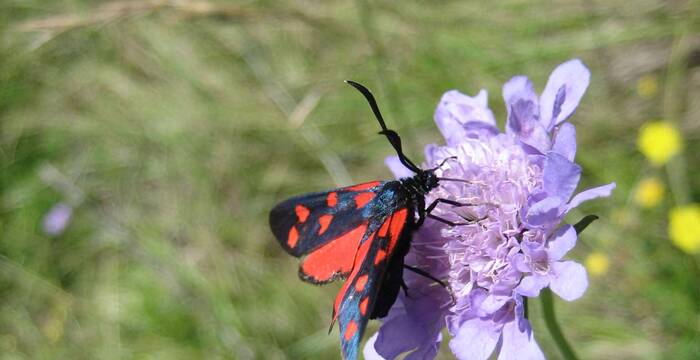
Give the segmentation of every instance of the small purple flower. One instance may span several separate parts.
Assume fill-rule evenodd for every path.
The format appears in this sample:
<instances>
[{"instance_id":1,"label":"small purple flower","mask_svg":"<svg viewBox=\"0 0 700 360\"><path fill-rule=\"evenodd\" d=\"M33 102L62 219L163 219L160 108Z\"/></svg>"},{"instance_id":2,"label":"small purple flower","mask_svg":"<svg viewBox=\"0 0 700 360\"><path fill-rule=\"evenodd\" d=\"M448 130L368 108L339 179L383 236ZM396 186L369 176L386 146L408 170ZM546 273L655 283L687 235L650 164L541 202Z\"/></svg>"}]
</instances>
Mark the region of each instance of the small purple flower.
<instances>
[{"instance_id":1,"label":"small purple flower","mask_svg":"<svg viewBox=\"0 0 700 360\"><path fill-rule=\"evenodd\" d=\"M471 224L451 227L428 218L416 233L406 262L448 281L456 299L454 305L446 290L423 277L408 272L404 274L410 296L401 295L376 335L369 340L364 350L366 359L393 359L404 353L409 353L406 359L433 359L442 340L440 331L446 326L452 338L448 345L457 359L488 359L494 351L498 351L498 359L543 359L544 355L536 342L529 322L524 316L523 297L535 297L546 286L568 302L583 296L588 284L585 268L576 262L562 259L576 244L577 234L573 227L562 223L564 216L582 202L611 194L614 183L587 190L573 196L582 170L574 161L576 150L576 135L574 126L565 121L575 110L589 83L590 71L578 60L571 60L557 67L551 75L543 93L538 97L530 80L523 76L514 77L504 85L503 94L508 113L505 133L499 133L491 110L487 107L487 93L483 90L474 98L452 90L444 94L435 113L435 120L446 141L445 146L427 145L425 168L434 167L449 157L457 157L436 171L437 176L466 180L466 183L444 181L426 197L426 204L439 197L469 205L461 206L439 206L432 214L453 221L474 220ZM398 178L412 175L395 157L387 158L387 164Z\"/></svg>"},{"instance_id":2,"label":"small purple flower","mask_svg":"<svg viewBox=\"0 0 700 360\"><path fill-rule=\"evenodd\" d=\"M73 211L72 207L64 203L56 203L48 212L43 219L43 229L45 233L51 236L58 236L64 231L71 219Z\"/></svg>"},{"instance_id":3,"label":"small purple flower","mask_svg":"<svg viewBox=\"0 0 700 360\"><path fill-rule=\"evenodd\" d=\"M547 248L538 243L524 242L521 247L522 252L513 256L512 261L516 269L526 275L515 289L518 294L530 297L538 296L541 289L548 286L559 296L568 301L573 301L582 296L587 286L586 269L581 265L572 261L559 261L574 246L578 237L572 225L566 225L557 231L553 238L547 240Z\"/></svg>"}]
</instances>

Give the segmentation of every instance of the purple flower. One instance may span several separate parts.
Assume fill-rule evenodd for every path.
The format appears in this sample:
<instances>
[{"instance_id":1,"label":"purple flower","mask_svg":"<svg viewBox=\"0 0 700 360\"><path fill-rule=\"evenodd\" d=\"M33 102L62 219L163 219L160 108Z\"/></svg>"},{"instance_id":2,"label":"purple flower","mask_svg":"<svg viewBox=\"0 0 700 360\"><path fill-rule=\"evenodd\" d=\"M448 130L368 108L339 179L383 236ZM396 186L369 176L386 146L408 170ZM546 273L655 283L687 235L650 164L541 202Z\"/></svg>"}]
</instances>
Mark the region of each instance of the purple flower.
<instances>
[{"instance_id":1,"label":"purple flower","mask_svg":"<svg viewBox=\"0 0 700 360\"><path fill-rule=\"evenodd\" d=\"M45 233L51 236L55 236L60 235L64 231L72 216L73 211L72 207L64 203L58 203L52 207L45 216L43 220L43 229Z\"/></svg>"},{"instance_id":2,"label":"purple flower","mask_svg":"<svg viewBox=\"0 0 700 360\"><path fill-rule=\"evenodd\" d=\"M456 222L471 220L471 224L453 227L428 218L414 236L412 246L405 262L448 281L456 299L453 304L446 290L425 278L406 271L404 277L409 289L408 297L402 295L383 322L379 332L369 340L364 350L367 359L392 359L409 352L407 359L433 359L442 340L440 331L446 326L451 336L449 347L457 359L487 359L497 350L499 359L543 359L544 355L536 342L529 322L524 316L523 297L535 297L546 286L567 301L575 300L585 292L588 283L586 271L580 264L562 258L575 246L577 235L573 227L562 223L564 216L582 202L610 194L615 183L584 191L574 196L582 170L574 161L576 150L575 127L565 121L573 113L589 83L590 71L578 60L571 60L557 67L550 77L543 93L538 97L529 79L517 75L504 85L503 94L508 113L505 134L498 131L492 112L487 106L487 93L483 90L474 98L452 90L444 94L435 113L435 120L446 141L445 146L427 145L425 168L437 166L445 159L456 156L435 172L437 176L467 180L463 182L444 181L426 197L426 203L442 198L460 202L465 206L438 206L432 214ZM397 177L411 176L410 172L393 157L386 162Z\"/></svg>"}]
</instances>

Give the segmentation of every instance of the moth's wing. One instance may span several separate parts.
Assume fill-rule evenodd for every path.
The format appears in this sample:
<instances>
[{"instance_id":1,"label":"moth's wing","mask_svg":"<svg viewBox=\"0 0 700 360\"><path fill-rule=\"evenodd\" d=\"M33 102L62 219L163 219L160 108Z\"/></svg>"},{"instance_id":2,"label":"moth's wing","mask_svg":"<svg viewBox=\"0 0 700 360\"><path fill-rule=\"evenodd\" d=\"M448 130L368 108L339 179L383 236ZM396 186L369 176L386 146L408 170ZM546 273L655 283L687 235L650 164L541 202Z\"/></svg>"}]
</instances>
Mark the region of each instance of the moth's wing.
<instances>
[{"instance_id":1,"label":"moth's wing","mask_svg":"<svg viewBox=\"0 0 700 360\"><path fill-rule=\"evenodd\" d=\"M297 257L307 254L300 267L300 277L306 281L319 284L328 282L345 276L351 271L357 250L362 240L367 234L370 219L372 215L371 205L383 187L384 182L375 181L329 191L307 194L285 200L271 210L269 218L270 227L277 240L286 251Z\"/></svg>"},{"instance_id":2,"label":"moth's wing","mask_svg":"<svg viewBox=\"0 0 700 360\"><path fill-rule=\"evenodd\" d=\"M409 244L398 244L402 233L405 229L410 216L408 207L401 207L383 218L370 220L381 223L377 230L372 233L361 243L355 256L352 271L343 285L336 298L334 306L334 322L337 318L339 324L343 356L347 359L357 359L360 342L367 323L371 316L386 274L387 266L394 256L405 256L405 250L399 254L399 249Z\"/></svg>"}]
</instances>

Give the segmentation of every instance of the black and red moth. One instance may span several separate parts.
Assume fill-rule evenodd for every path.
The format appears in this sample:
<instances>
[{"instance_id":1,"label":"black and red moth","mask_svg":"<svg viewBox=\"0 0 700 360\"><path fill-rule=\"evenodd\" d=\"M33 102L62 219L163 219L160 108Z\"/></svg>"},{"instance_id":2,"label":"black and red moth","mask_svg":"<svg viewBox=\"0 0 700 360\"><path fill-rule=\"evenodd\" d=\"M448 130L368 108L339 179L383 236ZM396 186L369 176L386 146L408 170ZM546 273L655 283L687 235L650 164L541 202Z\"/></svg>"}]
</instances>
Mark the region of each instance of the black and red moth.
<instances>
[{"instance_id":1,"label":"black and red moth","mask_svg":"<svg viewBox=\"0 0 700 360\"><path fill-rule=\"evenodd\" d=\"M397 297L400 287L406 288L403 282L403 268L409 269L443 284L422 270L404 265L404 258L409 250L412 234L423 222L426 216L453 225L450 221L429 214L439 202L443 202L457 206L461 205L445 199L438 199L426 208L425 195L438 186L439 180L457 180L439 178L433 173L437 168L422 170L403 154L400 138L396 132L387 128L374 98L370 91L356 82L346 81L365 96L382 129L379 134L385 135L397 153L402 164L415 173L414 176L392 181L374 181L328 191L306 194L288 199L280 203L271 210L269 220L272 231L281 245L287 252L296 257L304 256L299 269L299 275L302 280L315 284L324 284L339 279L346 279L335 299L331 328L336 319L339 323L343 357L347 359L357 359L360 342L368 320L386 316Z\"/></svg>"}]
</instances>

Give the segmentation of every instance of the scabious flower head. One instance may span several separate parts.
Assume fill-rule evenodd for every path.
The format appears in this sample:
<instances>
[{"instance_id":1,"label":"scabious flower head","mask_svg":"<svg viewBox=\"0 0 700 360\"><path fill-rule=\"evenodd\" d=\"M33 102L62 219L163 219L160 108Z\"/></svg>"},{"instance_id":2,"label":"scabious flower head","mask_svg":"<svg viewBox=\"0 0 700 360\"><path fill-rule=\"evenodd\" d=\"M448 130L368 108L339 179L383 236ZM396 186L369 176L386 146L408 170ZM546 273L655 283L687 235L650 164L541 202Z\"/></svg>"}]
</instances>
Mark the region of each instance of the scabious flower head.
<instances>
[{"instance_id":1,"label":"scabious flower head","mask_svg":"<svg viewBox=\"0 0 700 360\"><path fill-rule=\"evenodd\" d=\"M666 164L670 159L681 151L683 144L682 138L679 132L675 126L668 122L662 121L653 121L645 124L641 127L638 140L638 146L640 150L649 160L653 165L658 166Z\"/></svg>"},{"instance_id":2,"label":"scabious flower head","mask_svg":"<svg viewBox=\"0 0 700 360\"><path fill-rule=\"evenodd\" d=\"M460 202L465 206L438 206L432 214L447 220L468 225L452 226L430 219L414 234L411 250L405 260L407 264L418 267L441 279L447 279L456 299L453 303L446 290L423 277L407 272L403 276L409 288L409 296L401 295L377 334L369 340L365 348L365 357L391 359L410 351L406 359L430 359L436 356L441 339L440 331L446 326L452 338L448 345L458 359L487 359L498 347L499 359L533 359L544 358L524 313L523 297L536 297L545 286L566 300L574 300L581 296L587 287L586 269L579 264L563 258L576 244L577 234L572 225L561 225L563 217L581 202L610 194L615 184L606 185L573 195L579 181L581 168L573 162L576 150L575 127L564 121L574 112L589 83L589 72L579 60L572 60L559 66L552 74L542 94L538 97L529 79L517 75L504 85L503 94L508 111L506 133L500 133L487 102L487 93L483 90L474 98L453 90L444 94L435 113L435 120L446 141L444 146L427 145L425 168L433 167L450 158L435 174L441 177L461 179L467 182L444 181L425 198L428 204L438 198ZM395 157L386 161L397 177L408 175Z\"/></svg>"},{"instance_id":3,"label":"scabious flower head","mask_svg":"<svg viewBox=\"0 0 700 360\"><path fill-rule=\"evenodd\" d=\"M700 253L700 205L696 204L682 206L671 209L669 220L669 234L673 243L679 248L685 252L691 254L695 254Z\"/></svg>"}]
</instances>

